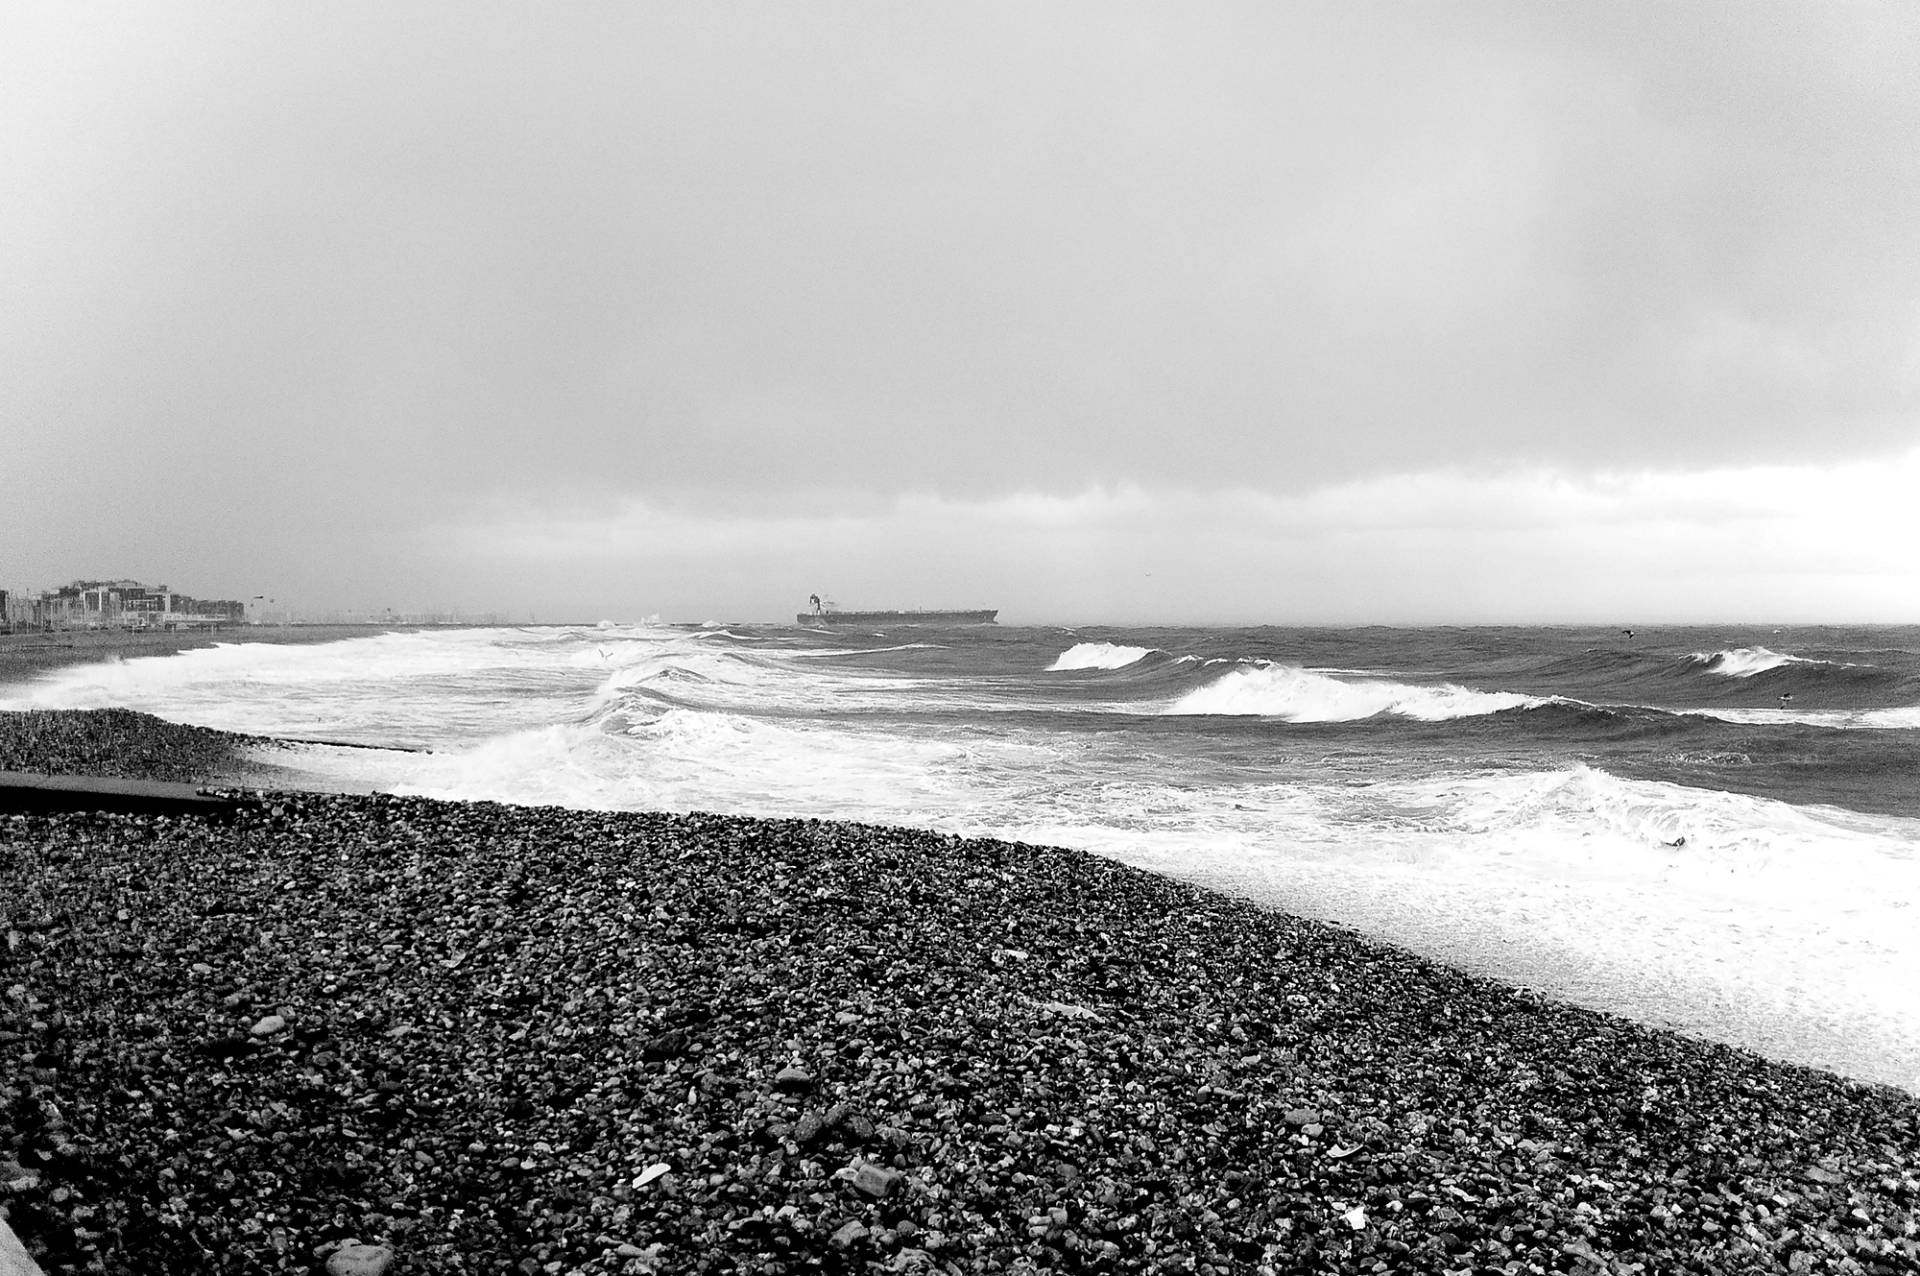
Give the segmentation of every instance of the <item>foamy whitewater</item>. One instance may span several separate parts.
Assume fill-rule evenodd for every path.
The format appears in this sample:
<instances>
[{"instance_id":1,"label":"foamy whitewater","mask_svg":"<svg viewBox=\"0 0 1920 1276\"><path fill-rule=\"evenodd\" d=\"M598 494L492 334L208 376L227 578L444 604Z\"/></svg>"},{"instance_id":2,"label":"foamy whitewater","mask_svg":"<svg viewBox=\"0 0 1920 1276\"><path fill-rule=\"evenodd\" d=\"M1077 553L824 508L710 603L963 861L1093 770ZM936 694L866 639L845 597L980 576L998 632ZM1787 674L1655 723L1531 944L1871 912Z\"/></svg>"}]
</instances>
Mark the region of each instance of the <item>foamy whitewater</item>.
<instances>
[{"instance_id":1,"label":"foamy whitewater","mask_svg":"<svg viewBox=\"0 0 1920 1276\"><path fill-rule=\"evenodd\" d=\"M720 630L661 626L427 631L316 645L243 644L62 670L0 693L0 708L129 706L181 722L324 743L261 753L293 785L597 808L693 810L848 819L1072 846L1351 926L1429 955L1602 1009L1920 1092L1920 630L1304 630L975 628L834 633L735 624Z\"/></svg>"}]
</instances>

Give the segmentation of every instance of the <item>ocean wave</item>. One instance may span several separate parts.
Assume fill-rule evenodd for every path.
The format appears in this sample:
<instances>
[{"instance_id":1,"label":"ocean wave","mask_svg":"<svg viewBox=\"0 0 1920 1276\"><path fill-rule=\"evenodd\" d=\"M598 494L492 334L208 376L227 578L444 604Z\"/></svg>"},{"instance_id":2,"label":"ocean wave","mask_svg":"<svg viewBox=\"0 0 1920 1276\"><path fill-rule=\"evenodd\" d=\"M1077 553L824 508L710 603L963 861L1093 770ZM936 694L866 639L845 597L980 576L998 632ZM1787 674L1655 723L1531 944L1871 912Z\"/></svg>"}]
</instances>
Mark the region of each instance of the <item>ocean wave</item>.
<instances>
[{"instance_id":1,"label":"ocean wave","mask_svg":"<svg viewBox=\"0 0 1920 1276\"><path fill-rule=\"evenodd\" d=\"M1716 707L1691 711L1694 715L1743 726L1764 726L1793 724L1840 730L1920 730L1920 705L1872 709L1840 709L1742 708Z\"/></svg>"},{"instance_id":2,"label":"ocean wave","mask_svg":"<svg viewBox=\"0 0 1920 1276\"><path fill-rule=\"evenodd\" d=\"M702 684L712 683L717 680L712 676L687 667L676 665L668 665L631 679L630 685L638 685L649 682L688 682Z\"/></svg>"},{"instance_id":3,"label":"ocean wave","mask_svg":"<svg viewBox=\"0 0 1920 1276\"><path fill-rule=\"evenodd\" d=\"M1728 677L1747 678L1791 664L1820 665L1833 665L1834 662L1811 659L1774 651L1765 647L1743 647L1709 652L1695 652L1687 658L1705 671Z\"/></svg>"},{"instance_id":4,"label":"ocean wave","mask_svg":"<svg viewBox=\"0 0 1920 1276\"><path fill-rule=\"evenodd\" d=\"M780 700L789 687L777 674L761 667L761 660L743 653L679 648L648 652L625 665L616 664L587 700L590 716L621 708L648 714L663 706L717 709L756 700L768 705Z\"/></svg>"},{"instance_id":5,"label":"ocean wave","mask_svg":"<svg viewBox=\"0 0 1920 1276\"><path fill-rule=\"evenodd\" d=\"M1120 645L1104 642L1087 642L1078 644L1060 654L1046 671L1115 670L1136 663L1159 649L1154 648Z\"/></svg>"},{"instance_id":6,"label":"ocean wave","mask_svg":"<svg viewBox=\"0 0 1920 1276\"><path fill-rule=\"evenodd\" d=\"M1235 715L1272 717L1298 723L1353 721L1387 714L1423 721L1439 721L1535 707L1548 700L1509 692L1484 692L1448 684L1423 686L1377 679L1347 680L1288 665L1255 664L1239 666L1212 682L1182 696L1162 711L1169 715Z\"/></svg>"},{"instance_id":7,"label":"ocean wave","mask_svg":"<svg viewBox=\"0 0 1920 1276\"><path fill-rule=\"evenodd\" d=\"M836 650L805 651L793 653L794 658L819 659L885 654L892 652L923 649L940 650L946 649L946 644L924 642L912 642L882 647Z\"/></svg>"},{"instance_id":8,"label":"ocean wave","mask_svg":"<svg viewBox=\"0 0 1920 1276\"><path fill-rule=\"evenodd\" d=\"M1644 705L1601 705L1565 697L1555 697L1527 707L1526 726L1531 736L1568 736L1587 741L1627 741L1695 734L1713 729L1712 720L1703 714L1679 712Z\"/></svg>"}]
</instances>

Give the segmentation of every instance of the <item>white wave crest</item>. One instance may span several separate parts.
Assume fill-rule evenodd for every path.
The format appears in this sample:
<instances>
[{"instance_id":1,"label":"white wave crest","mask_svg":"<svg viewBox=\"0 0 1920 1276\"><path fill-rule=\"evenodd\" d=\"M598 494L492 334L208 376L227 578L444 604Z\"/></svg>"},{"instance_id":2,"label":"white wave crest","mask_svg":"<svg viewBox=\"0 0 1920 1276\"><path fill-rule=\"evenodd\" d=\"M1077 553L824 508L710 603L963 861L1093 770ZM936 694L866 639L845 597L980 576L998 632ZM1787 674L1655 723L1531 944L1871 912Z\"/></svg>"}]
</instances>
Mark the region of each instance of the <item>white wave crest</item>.
<instances>
[{"instance_id":1,"label":"white wave crest","mask_svg":"<svg viewBox=\"0 0 1920 1276\"><path fill-rule=\"evenodd\" d=\"M1273 717L1295 722L1353 721L1388 713L1425 722L1489 714L1509 709L1534 707L1546 701L1515 693L1477 691L1453 685L1421 686L1376 679L1347 680L1292 666L1260 664L1239 666L1211 683L1188 693L1162 711L1170 715L1240 715Z\"/></svg>"},{"instance_id":2,"label":"white wave crest","mask_svg":"<svg viewBox=\"0 0 1920 1276\"><path fill-rule=\"evenodd\" d=\"M1689 657L1692 661L1704 667L1706 671L1724 676L1746 678L1789 664L1821 664L1830 663L1777 652L1764 647L1744 647L1717 651L1710 653L1696 652Z\"/></svg>"},{"instance_id":3,"label":"white wave crest","mask_svg":"<svg viewBox=\"0 0 1920 1276\"><path fill-rule=\"evenodd\" d=\"M1119 669L1138 662L1157 649L1144 647L1120 645L1104 642L1088 642L1078 644L1064 652L1049 666L1047 671L1102 670Z\"/></svg>"},{"instance_id":4,"label":"white wave crest","mask_svg":"<svg viewBox=\"0 0 1920 1276\"><path fill-rule=\"evenodd\" d=\"M1782 708L1729 708L1691 709L1686 712L1700 716L1743 725L1773 725L1796 723L1835 729L1874 730L1920 730L1920 705L1864 710L1797 710Z\"/></svg>"},{"instance_id":5,"label":"white wave crest","mask_svg":"<svg viewBox=\"0 0 1920 1276\"><path fill-rule=\"evenodd\" d=\"M820 659L883 654L899 651L922 649L930 649L943 650L948 648L946 644L923 642L911 642L882 647L842 650L803 651L794 653L796 658Z\"/></svg>"}]
</instances>

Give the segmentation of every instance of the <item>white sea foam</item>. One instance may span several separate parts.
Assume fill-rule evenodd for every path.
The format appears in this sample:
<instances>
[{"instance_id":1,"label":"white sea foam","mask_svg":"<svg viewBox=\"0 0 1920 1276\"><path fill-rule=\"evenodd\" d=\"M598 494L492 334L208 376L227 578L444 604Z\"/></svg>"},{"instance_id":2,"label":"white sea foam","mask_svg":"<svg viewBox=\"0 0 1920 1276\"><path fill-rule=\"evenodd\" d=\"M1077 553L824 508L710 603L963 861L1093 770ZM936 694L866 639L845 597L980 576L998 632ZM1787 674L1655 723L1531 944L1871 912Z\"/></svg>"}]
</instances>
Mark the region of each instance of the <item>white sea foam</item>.
<instances>
[{"instance_id":1,"label":"white sea foam","mask_svg":"<svg viewBox=\"0 0 1920 1276\"><path fill-rule=\"evenodd\" d=\"M590 630L455 630L396 633L317 644L235 643L174 654L60 668L0 695L0 707L16 709L126 707L176 721L245 733L286 737L318 737L360 744L440 747L492 732L573 719L589 708L591 695L608 673L652 660L675 643L689 645L684 633L608 623Z\"/></svg>"},{"instance_id":2,"label":"white sea foam","mask_svg":"<svg viewBox=\"0 0 1920 1276\"><path fill-rule=\"evenodd\" d=\"M1107 642L1088 642L1077 644L1061 654L1047 667L1047 671L1114 670L1136 663L1152 653L1156 649L1146 647L1119 645Z\"/></svg>"},{"instance_id":3,"label":"white sea foam","mask_svg":"<svg viewBox=\"0 0 1920 1276\"><path fill-rule=\"evenodd\" d=\"M425 744L458 737L491 721L514 721L512 702L542 659L439 632L384 635L323 644L229 644L168 655L62 668L11 691L0 704L10 708L68 708L127 707L177 721L247 733L294 736L319 735L361 743ZM528 704L534 721L547 711Z\"/></svg>"},{"instance_id":4,"label":"white sea foam","mask_svg":"<svg viewBox=\"0 0 1920 1276\"><path fill-rule=\"evenodd\" d=\"M992 787L976 788L978 775L997 774L1010 784L1046 760L1045 751L1013 741L916 738L886 732L775 722L739 714L671 708L611 732L601 723L578 723L516 731L436 753L412 754L318 747L287 755L277 750L263 752L262 760L296 767L327 788L388 791L453 800L487 800L608 810L718 810L762 816L809 816L904 825L924 824L932 811L963 821L985 806Z\"/></svg>"},{"instance_id":5,"label":"white sea foam","mask_svg":"<svg viewBox=\"0 0 1920 1276\"><path fill-rule=\"evenodd\" d=\"M1920 705L1861 710L1839 709L1813 709L1801 710L1766 707L1749 709L1720 707L1691 709L1686 712L1737 724L1754 725L1804 724L1835 729L1875 730L1920 729Z\"/></svg>"},{"instance_id":6,"label":"white sea foam","mask_svg":"<svg viewBox=\"0 0 1920 1276\"><path fill-rule=\"evenodd\" d=\"M1423 686L1376 679L1348 679L1287 665L1255 663L1239 665L1208 685L1189 691L1162 711L1171 715L1256 715L1296 722L1354 721L1386 713L1426 721L1437 721L1536 706L1546 701L1514 693L1477 691L1452 685Z\"/></svg>"},{"instance_id":7,"label":"white sea foam","mask_svg":"<svg viewBox=\"0 0 1920 1276\"><path fill-rule=\"evenodd\" d=\"M1692 661L1705 667L1707 671L1729 677L1747 678L1790 664L1825 664L1830 662L1813 660L1774 651L1765 647L1742 647L1709 653L1695 652L1689 657Z\"/></svg>"}]
</instances>

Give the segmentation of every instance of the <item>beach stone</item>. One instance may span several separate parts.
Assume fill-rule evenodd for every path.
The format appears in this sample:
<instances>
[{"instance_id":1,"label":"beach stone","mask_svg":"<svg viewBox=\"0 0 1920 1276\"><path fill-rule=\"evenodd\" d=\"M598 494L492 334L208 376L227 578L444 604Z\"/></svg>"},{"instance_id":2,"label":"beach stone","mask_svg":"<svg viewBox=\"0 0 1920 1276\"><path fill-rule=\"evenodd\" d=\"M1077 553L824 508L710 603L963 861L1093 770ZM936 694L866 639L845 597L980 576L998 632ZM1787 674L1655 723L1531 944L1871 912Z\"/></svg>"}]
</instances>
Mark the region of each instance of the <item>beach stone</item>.
<instances>
[{"instance_id":1,"label":"beach stone","mask_svg":"<svg viewBox=\"0 0 1920 1276\"><path fill-rule=\"evenodd\" d=\"M354 1244L343 1247L330 1256L326 1265L327 1276L383 1276L393 1266L394 1252L385 1246L366 1244Z\"/></svg>"},{"instance_id":2,"label":"beach stone","mask_svg":"<svg viewBox=\"0 0 1920 1276\"><path fill-rule=\"evenodd\" d=\"M797 1066L791 1065L780 1070L775 1076L775 1088L787 1092L802 1092L811 1088L814 1080L811 1074Z\"/></svg>"},{"instance_id":3,"label":"beach stone","mask_svg":"<svg viewBox=\"0 0 1920 1276\"><path fill-rule=\"evenodd\" d=\"M1575 1261L1576 1270L1582 1271L1605 1270L1606 1261L1585 1241L1576 1238L1566 1241L1561 1247L1561 1253Z\"/></svg>"},{"instance_id":4,"label":"beach stone","mask_svg":"<svg viewBox=\"0 0 1920 1276\"><path fill-rule=\"evenodd\" d=\"M283 1031L287 1025L286 1020L278 1014L271 1014L263 1017L253 1024L250 1030L251 1035L258 1037L269 1036Z\"/></svg>"},{"instance_id":5,"label":"beach stone","mask_svg":"<svg viewBox=\"0 0 1920 1276\"><path fill-rule=\"evenodd\" d=\"M198 1043L194 1048L197 1053L205 1057L223 1060L246 1054L257 1045L251 1036L230 1035Z\"/></svg>"},{"instance_id":6,"label":"beach stone","mask_svg":"<svg viewBox=\"0 0 1920 1276\"><path fill-rule=\"evenodd\" d=\"M836 1249L846 1249L864 1239L870 1234L869 1229L856 1220L848 1222L831 1235L830 1242Z\"/></svg>"},{"instance_id":7,"label":"beach stone","mask_svg":"<svg viewBox=\"0 0 1920 1276\"><path fill-rule=\"evenodd\" d=\"M691 1036L683 1029L673 1029L655 1035L645 1040L641 1047L641 1058L647 1061L660 1061L687 1054L691 1045Z\"/></svg>"},{"instance_id":8,"label":"beach stone","mask_svg":"<svg viewBox=\"0 0 1920 1276\"><path fill-rule=\"evenodd\" d=\"M900 1172L891 1168L867 1162L856 1162L848 1167L848 1180L855 1189L876 1199L884 1199L894 1191L903 1177Z\"/></svg>"}]
</instances>

